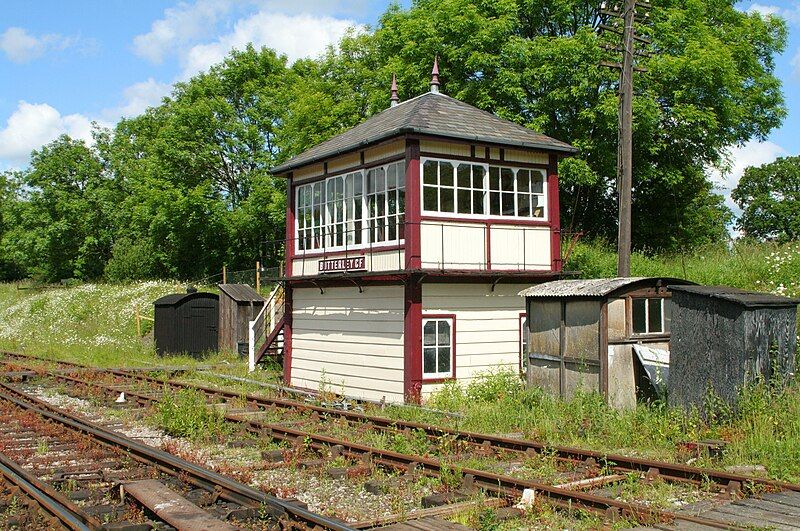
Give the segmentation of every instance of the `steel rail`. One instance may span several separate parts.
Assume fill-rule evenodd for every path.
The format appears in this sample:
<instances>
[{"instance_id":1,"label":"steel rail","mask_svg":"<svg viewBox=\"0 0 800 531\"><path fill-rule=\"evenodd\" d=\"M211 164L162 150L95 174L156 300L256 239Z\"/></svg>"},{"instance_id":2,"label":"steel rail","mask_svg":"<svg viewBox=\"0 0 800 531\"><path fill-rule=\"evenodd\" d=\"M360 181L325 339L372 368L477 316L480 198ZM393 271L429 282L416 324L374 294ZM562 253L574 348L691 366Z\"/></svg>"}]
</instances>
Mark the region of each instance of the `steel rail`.
<instances>
[{"instance_id":1,"label":"steel rail","mask_svg":"<svg viewBox=\"0 0 800 531\"><path fill-rule=\"evenodd\" d=\"M174 389L196 389L210 396L220 396L229 399L240 399L261 407L273 406L294 410L300 409L326 416L335 416L353 422L367 423L387 431L420 430L430 437L448 436L457 440L479 445L487 444L495 448L524 453L530 451L552 454L561 459L573 461L585 461L592 459L600 465L604 465L619 471L631 471L646 472L656 468L660 476L667 480L701 483L710 481L725 488L735 481L743 486L749 483L782 490L800 491L800 484L703 468L680 464L564 446L548 445L537 441L512 438L442 427L424 423L400 420L319 406L282 398L271 398L217 389L198 384L162 379L115 369L107 372L118 376L152 383L160 386L167 385Z\"/></svg>"},{"instance_id":2,"label":"steel rail","mask_svg":"<svg viewBox=\"0 0 800 531\"><path fill-rule=\"evenodd\" d=\"M25 495L36 501L41 508L59 521L65 528L75 531L84 531L97 530L101 528L101 522L95 518L87 514L57 491L29 474L17 463L0 452L0 472L5 480L20 488Z\"/></svg>"},{"instance_id":3,"label":"steel rail","mask_svg":"<svg viewBox=\"0 0 800 531\"><path fill-rule=\"evenodd\" d=\"M472 476L475 484L488 492L505 497L517 496L527 489L531 489L538 494L546 497L554 505L567 509L581 508L605 515L628 515L641 522L653 522L662 523L678 520L720 529L740 529L740 527L726 522L695 516L654 509L642 504L624 502L583 492L558 487L537 481L521 479L471 468L459 468L462 474ZM436 459L415 455L405 454L304 431L278 424L269 423L255 419L243 418L231 413L223 413L225 420L243 425L251 432L274 439L307 445L315 449L324 451L338 445L350 456L370 456L374 462L396 469L405 470L415 467L430 475L439 476L447 465ZM158 403L159 397L111 385L72 379L77 383L102 389L114 393L122 392L145 403Z\"/></svg>"},{"instance_id":4,"label":"steel rail","mask_svg":"<svg viewBox=\"0 0 800 531\"><path fill-rule=\"evenodd\" d=\"M182 473L194 484L206 489L219 487L227 494L226 498L243 505L256 506L266 505L270 507L279 515L288 515L294 520L333 531L353 531L342 521L322 516L254 489L239 482L168 453L138 442L95 425L16 389L0 381L0 398L57 423L88 435L107 446L122 449L131 457L148 464L155 464L161 469L171 474Z\"/></svg>"},{"instance_id":5,"label":"steel rail","mask_svg":"<svg viewBox=\"0 0 800 531\"><path fill-rule=\"evenodd\" d=\"M495 448L525 453L529 451L552 454L561 459L573 461L586 461L592 459L600 465L620 471L647 472L656 468L660 476L667 480L701 483L710 481L725 488L736 482L743 486L748 484L759 485L776 489L800 492L800 484L703 468L680 464L564 446L550 445L532 440L512 438L442 427L424 423L399 420L320 406L283 398L272 398L249 394L238 393L197 384L157 378L121 369L104 369L100 371L126 378L150 382L160 386L167 385L174 389L196 389L210 396L220 396L229 399L243 399L254 405L261 407L275 406L294 410L298 409L315 412L321 415L334 416L354 422L368 423L387 431L420 430L430 437L448 436L457 440L479 445L486 444ZM28 358L54 362L81 368L91 368L72 362L65 362L15 353L4 353L19 358Z\"/></svg>"}]
</instances>

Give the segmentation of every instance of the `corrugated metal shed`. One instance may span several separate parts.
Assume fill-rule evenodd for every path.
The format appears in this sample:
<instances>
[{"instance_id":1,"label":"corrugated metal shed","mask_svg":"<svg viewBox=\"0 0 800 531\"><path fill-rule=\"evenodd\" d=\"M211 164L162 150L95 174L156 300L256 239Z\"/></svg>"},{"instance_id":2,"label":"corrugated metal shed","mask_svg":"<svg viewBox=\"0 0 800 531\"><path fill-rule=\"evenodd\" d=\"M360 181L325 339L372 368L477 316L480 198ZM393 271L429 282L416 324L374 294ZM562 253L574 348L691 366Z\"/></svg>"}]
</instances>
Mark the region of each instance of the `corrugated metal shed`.
<instances>
[{"instance_id":1,"label":"corrugated metal shed","mask_svg":"<svg viewBox=\"0 0 800 531\"><path fill-rule=\"evenodd\" d=\"M651 277L617 277L615 278L587 279L566 279L549 282L533 286L520 292L519 295L524 297L547 298L592 297L602 298L610 295L616 291L625 288L633 288L637 284L658 282ZM661 278L660 283L664 286L672 283L679 284L687 282L681 279L667 278Z\"/></svg>"},{"instance_id":2,"label":"corrugated metal shed","mask_svg":"<svg viewBox=\"0 0 800 531\"><path fill-rule=\"evenodd\" d=\"M800 299L783 297L767 293L749 291L727 286L679 286L668 286L671 291L680 291L722 300L738 304L747 308L786 308L795 307L800 303Z\"/></svg>"},{"instance_id":3,"label":"corrugated metal shed","mask_svg":"<svg viewBox=\"0 0 800 531\"><path fill-rule=\"evenodd\" d=\"M355 127L329 139L294 157L285 163L271 169L274 174L284 173L298 167L318 161L393 137L408 133L425 134L512 146L553 150L574 154L578 150L564 142L552 138L440 93L426 93L380 112Z\"/></svg>"}]
</instances>

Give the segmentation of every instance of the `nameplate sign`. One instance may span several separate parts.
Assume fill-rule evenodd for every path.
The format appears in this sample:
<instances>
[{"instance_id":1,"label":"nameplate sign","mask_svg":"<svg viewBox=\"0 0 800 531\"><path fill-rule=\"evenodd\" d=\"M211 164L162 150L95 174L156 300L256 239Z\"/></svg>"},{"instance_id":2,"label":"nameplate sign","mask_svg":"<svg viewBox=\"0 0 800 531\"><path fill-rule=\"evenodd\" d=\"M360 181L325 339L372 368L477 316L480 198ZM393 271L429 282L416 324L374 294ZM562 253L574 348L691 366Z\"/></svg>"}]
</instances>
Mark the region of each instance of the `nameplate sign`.
<instances>
[{"instance_id":1,"label":"nameplate sign","mask_svg":"<svg viewBox=\"0 0 800 531\"><path fill-rule=\"evenodd\" d=\"M358 257L330 259L320 260L319 263L319 273L345 272L350 271L361 271L366 270L366 261L364 256Z\"/></svg>"}]
</instances>

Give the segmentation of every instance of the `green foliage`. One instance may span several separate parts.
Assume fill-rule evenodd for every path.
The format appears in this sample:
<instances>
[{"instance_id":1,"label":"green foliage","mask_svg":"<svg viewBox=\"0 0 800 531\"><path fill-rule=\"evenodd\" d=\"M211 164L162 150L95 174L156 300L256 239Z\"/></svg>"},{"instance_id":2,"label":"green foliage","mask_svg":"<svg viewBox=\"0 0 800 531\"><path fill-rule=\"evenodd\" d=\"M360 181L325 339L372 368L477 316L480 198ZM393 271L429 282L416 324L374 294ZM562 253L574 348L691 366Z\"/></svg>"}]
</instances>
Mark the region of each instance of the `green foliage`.
<instances>
[{"instance_id":1,"label":"green foliage","mask_svg":"<svg viewBox=\"0 0 800 531\"><path fill-rule=\"evenodd\" d=\"M750 167L746 169L738 185L732 192L732 197L743 211L738 223L738 228L746 234L755 238L782 241L797 240L800 235L800 156L797 157L783 157L773 162L757 167Z\"/></svg>"},{"instance_id":2,"label":"green foliage","mask_svg":"<svg viewBox=\"0 0 800 531\"><path fill-rule=\"evenodd\" d=\"M194 439L213 440L223 435L230 433L231 427L226 424L221 411L210 406L206 403L205 396L201 392L186 388L175 393L167 391L158 403L158 414L157 421L159 426L171 435Z\"/></svg>"}]
</instances>

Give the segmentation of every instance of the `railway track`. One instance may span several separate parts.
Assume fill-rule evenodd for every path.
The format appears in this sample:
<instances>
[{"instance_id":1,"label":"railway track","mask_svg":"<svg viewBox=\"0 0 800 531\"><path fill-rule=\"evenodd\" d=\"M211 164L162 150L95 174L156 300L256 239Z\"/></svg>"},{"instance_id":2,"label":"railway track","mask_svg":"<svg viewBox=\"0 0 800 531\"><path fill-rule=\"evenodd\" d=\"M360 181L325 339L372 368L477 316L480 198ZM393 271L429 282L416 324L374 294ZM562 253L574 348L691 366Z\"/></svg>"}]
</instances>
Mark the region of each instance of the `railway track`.
<instances>
[{"instance_id":1,"label":"railway track","mask_svg":"<svg viewBox=\"0 0 800 531\"><path fill-rule=\"evenodd\" d=\"M0 442L4 455L0 455L0 466L5 483L13 483L16 492L35 502L35 506L45 515L43 529L62 527L68 529L101 529L101 522L141 520L145 511L132 509L129 499L117 494L120 486L153 511L146 517L160 523L161 528L193 529L197 526L221 530L246 528L262 529L280 526L284 528L347 530L352 529L341 521L316 514L297 504L275 498L241 483L165 452L133 440L56 408L5 383L0 383ZM158 513L158 500L149 495L156 488L162 490L169 502L196 499L203 509L191 503L192 515ZM143 480L147 485L138 497L136 489ZM69 496L81 500L79 507ZM236 525L227 522L232 514ZM14 456L13 462L6 455Z\"/></svg>"},{"instance_id":2,"label":"railway track","mask_svg":"<svg viewBox=\"0 0 800 531\"><path fill-rule=\"evenodd\" d=\"M573 509L578 508L601 514L610 519L624 517L640 522L662 525L666 522L677 521L692 525L719 528L736 527L730 522L688 514L659 510L637 503L622 502L612 497L578 490L585 487L604 487L630 473L641 473L649 479L696 484L712 482L721 494L732 496L757 489L799 491L798 485L677 464L585 451L573 448L548 446L536 442L447 429L431 425L395 420L349 411L327 408L292 400L241 394L199 385L155 378L141 373L119 370L97 371L94 378L86 378L92 371L83 372L80 377L58 372L51 373L50 377L69 385L106 393L110 396L125 392L128 398L148 406L160 400L163 389L179 390L192 389L202 392L213 401L237 405L225 407L225 419L261 436L295 445L299 442L325 456L335 449L336 454L358 459L396 470L415 470L425 475L440 476L452 465L433 458L406 454L298 428L309 423L317 424L336 420L361 429L378 430L390 433L423 433L430 438L444 438L468 446L470 450L528 456L545 452L565 463L572 463L577 477L566 486L468 467L459 467L470 486L499 497L517 499L526 490L546 499L555 506ZM287 426L285 422L272 422L257 418L259 412L271 412L284 411L288 417L304 411L308 418ZM26 360L25 355L11 354L18 360ZM598 477L597 470L602 469L606 475ZM86 367L68 364L85 371Z\"/></svg>"}]
</instances>

